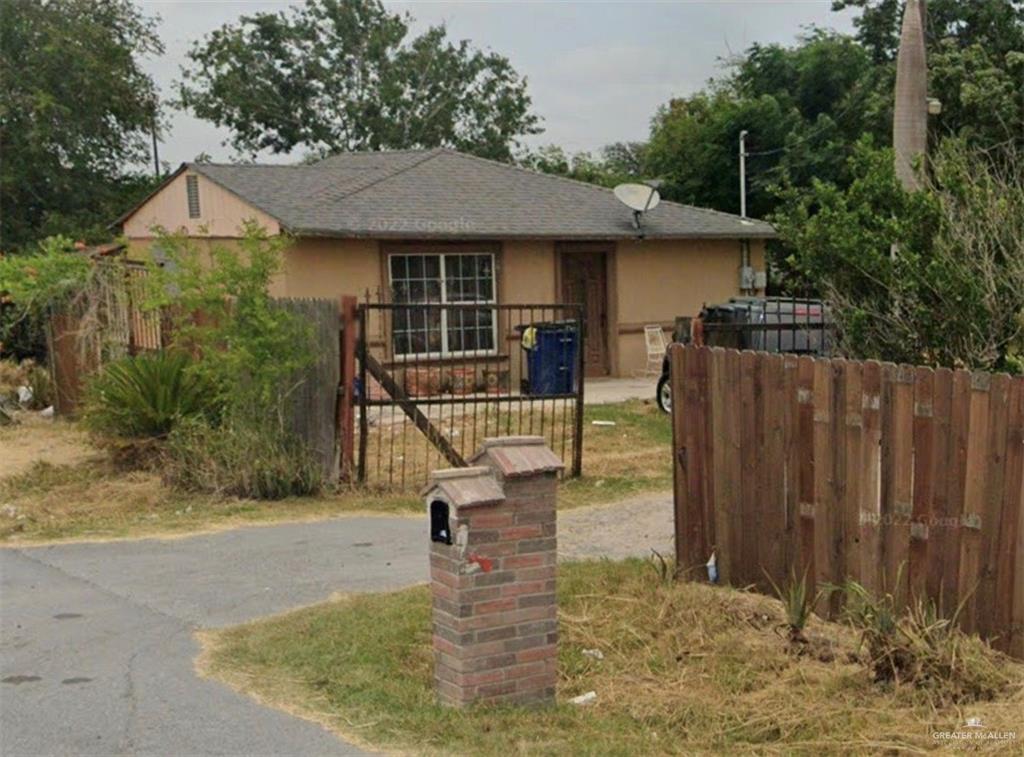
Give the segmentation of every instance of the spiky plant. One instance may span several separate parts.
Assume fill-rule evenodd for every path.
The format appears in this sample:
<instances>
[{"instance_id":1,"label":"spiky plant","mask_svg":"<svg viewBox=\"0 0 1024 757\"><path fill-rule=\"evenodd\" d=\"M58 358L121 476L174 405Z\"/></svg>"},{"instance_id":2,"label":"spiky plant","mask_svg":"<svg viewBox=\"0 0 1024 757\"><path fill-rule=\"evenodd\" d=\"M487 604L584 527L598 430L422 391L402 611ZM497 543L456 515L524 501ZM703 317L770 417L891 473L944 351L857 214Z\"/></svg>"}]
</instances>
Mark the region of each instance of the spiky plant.
<instances>
[{"instance_id":1,"label":"spiky plant","mask_svg":"<svg viewBox=\"0 0 1024 757\"><path fill-rule=\"evenodd\" d=\"M91 429L105 435L126 438L161 438L166 436L178 421L184 418L209 415L215 411L215 393L209 382L190 369L192 364L190 357L183 353L157 352L125 358L107 365L89 384L84 420Z\"/></svg>"},{"instance_id":2,"label":"spiky plant","mask_svg":"<svg viewBox=\"0 0 1024 757\"><path fill-rule=\"evenodd\" d=\"M808 583L806 569L802 576L798 578L794 569L790 573L789 581L781 588L765 570L765 574L777 597L784 605L786 616L786 626L788 630L788 638L791 644L806 644L807 640L804 634L804 630L816 604L821 595L821 591L813 592Z\"/></svg>"}]
</instances>

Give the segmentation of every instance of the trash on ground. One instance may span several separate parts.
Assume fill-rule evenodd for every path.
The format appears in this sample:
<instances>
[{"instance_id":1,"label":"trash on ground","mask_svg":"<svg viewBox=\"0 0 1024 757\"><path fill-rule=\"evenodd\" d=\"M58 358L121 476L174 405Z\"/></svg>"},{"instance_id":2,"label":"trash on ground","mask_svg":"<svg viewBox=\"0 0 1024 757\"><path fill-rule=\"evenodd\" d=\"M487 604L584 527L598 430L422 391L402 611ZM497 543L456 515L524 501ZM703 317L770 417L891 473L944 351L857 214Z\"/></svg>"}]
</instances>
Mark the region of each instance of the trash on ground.
<instances>
[{"instance_id":1,"label":"trash on ground","mask_svg":"<svg viewBox=\"0 0 1024 757\"><path fill-rule=\"evenodd\" d=\"M603 660L604 656L600 649L585 649L581 651L583 655L589 657L599 660Z\"/></svg>"},{"instance_id":2,"label":"trash on ground","mask_svg":"<svg viewBox=\"0 0 1024 757\"><path fill-rule=\"evenodd\" d=\"M570 703L578 705L589 705L594 703L597 699L597 695L595 691L590 691L586 693L570 699Z\"/></svg>"},{"instance_id":3,"label":"trash on ground","mask_svg":"<svg viewBox=\"0 0 1024 757\"><path fill-rule=\"evenodd\" d=\"M612 427L616 426L616 422L612 421L604 420L593 420L591 424L595 426Z\"/></svg>"}]
</instances>

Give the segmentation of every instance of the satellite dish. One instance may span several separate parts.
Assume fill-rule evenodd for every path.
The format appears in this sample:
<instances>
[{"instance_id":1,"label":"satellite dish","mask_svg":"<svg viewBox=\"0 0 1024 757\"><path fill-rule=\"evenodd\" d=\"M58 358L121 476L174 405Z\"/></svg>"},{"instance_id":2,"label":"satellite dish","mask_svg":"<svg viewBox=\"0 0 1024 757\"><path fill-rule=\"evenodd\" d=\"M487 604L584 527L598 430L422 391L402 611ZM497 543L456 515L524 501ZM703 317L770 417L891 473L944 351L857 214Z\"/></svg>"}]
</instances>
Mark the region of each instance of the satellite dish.
<instances>
[{"instance_id":1,"label":"satellite dish","mask_svg":"<svg viewBox=\"0 0 1024 757\"><path fill-rule=\"evenodd\" d=\"M627 183L616 186L613 191L617 198L628 207L637 212L643 213L656 207L660 202L660 196L655 188L642 184Z\"/></svg>"},{"instance_id":2,"label":"satellite dish","mask_svg":"<svg viewBox=\"0 0 1024 757\"><path fill-rule=\"evenodd\" d=\"M656 207L660 202L660 195L655 187L643 184L626 183L616 186L613 191L616 198L632 210L634 218L634 224L637 229L641 229L641 220L644 213Z\"/></svg>"}]
</instances>

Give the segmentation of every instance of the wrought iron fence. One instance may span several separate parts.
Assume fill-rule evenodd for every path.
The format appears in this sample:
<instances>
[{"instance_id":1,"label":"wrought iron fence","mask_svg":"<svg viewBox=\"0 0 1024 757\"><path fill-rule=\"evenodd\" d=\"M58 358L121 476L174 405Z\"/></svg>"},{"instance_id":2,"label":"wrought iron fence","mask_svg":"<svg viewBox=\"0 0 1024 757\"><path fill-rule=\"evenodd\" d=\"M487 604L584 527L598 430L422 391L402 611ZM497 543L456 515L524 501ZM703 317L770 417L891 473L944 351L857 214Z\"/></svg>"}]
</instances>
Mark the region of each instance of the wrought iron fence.
<instances>
[{"instance_id":1,"label":"wrought iron fence","mask_svg":"<svg viewBox=\"0 0 1024 757\"><path fill-rule=\"evenodd\" d=\"M563 460L568 474L579 476L582 467L583 333L580 305L459 303L406 304L369 302L359 306L357 474L359 481L385 490L405 490L423 484L434 468L464 466L486 436L540 435Z\"/></svg>"}]
</instances>

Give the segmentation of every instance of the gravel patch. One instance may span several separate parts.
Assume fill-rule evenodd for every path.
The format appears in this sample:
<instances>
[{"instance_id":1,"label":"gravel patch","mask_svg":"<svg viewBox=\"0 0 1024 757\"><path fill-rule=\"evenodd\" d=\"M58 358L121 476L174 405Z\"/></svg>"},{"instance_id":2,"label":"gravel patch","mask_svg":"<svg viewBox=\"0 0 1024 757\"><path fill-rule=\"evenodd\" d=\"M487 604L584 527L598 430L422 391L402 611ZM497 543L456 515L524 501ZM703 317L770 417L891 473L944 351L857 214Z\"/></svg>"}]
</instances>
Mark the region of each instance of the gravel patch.
<instances>
[{"instance_id":1,"label":"gravel patch","mask_svg":"<svg viewBox=\"0 0 1024 757\"><path fill-rule=\"evenodd\" d=\"M558 537L559 559L572 560L596 558L621 559L629 557L648 557L655 550L665 557L674 553L674 534L673 498L671 491L639 496L611 504L575 509L558 514Z\"/></svg>"}]
</instances>

